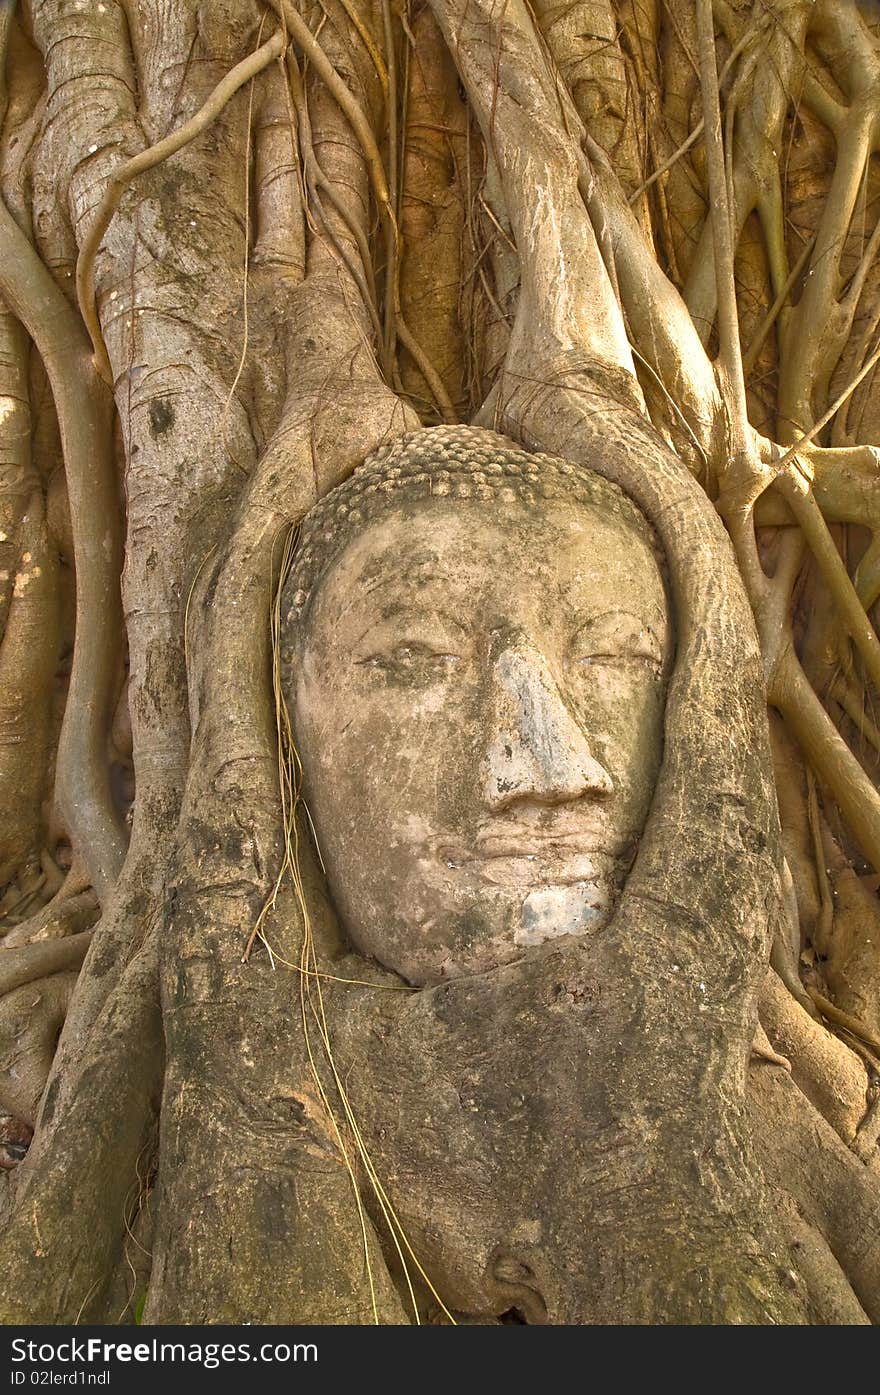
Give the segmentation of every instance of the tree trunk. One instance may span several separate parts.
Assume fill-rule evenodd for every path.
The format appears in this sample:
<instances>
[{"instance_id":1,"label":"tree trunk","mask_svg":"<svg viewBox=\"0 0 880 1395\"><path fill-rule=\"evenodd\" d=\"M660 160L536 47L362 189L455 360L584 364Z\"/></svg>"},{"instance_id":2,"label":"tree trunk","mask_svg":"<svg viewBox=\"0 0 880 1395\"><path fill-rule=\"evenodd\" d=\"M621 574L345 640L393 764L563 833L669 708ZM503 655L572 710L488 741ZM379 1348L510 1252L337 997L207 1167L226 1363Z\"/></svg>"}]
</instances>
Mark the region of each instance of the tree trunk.
<instances>
[{"instance_id":1,"label":"tree trunk","mask_svg":"<svg viewBox=\"0 0 880 1395\"><path fill-rule=\"evenodd\" d=\"M571 0L106 1L0 0L0 789L0 1110L4 1111L0 1309L4 1322L414 1322L863 1323L880 1321L880 719L880 477L878 195L880 21L858 0ZM463 444L463 452L525 449L541 469L600 475L629 496L657 536L676 633L660 771L637 854L608 925L587 938L563 935L487 971L414 986L359 952L342 924L304 802L284 649L299 531L389 459Z\"/></svg>"}]
</instances>

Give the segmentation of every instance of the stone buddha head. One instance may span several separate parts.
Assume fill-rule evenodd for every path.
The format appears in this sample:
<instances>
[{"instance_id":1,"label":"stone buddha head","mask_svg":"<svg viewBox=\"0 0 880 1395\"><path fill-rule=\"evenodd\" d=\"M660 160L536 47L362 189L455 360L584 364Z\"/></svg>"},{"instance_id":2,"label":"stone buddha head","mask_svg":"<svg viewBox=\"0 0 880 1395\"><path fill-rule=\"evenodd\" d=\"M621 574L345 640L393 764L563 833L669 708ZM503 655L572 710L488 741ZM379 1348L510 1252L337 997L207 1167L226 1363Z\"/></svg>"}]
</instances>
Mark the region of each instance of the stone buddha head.
<instances>
[{"instance_id":1,"label":"stone buddha head","mask_svg":"<svg viewBox=\"0 0 880 1395\"><path fill-rule=\"evenodd\" d=\"M521 450L505 438L472 427L423 429L378 452L312 510L304 525L285 594L287 695L304 772L304 791L338 915L353 946L413 984L427 985L515 960L552 937L592 933L607 923L639 842L661 761L666 684L674 642L659 547L643 515L619 488L581 467Z\"/></svg>"}]
</instances>

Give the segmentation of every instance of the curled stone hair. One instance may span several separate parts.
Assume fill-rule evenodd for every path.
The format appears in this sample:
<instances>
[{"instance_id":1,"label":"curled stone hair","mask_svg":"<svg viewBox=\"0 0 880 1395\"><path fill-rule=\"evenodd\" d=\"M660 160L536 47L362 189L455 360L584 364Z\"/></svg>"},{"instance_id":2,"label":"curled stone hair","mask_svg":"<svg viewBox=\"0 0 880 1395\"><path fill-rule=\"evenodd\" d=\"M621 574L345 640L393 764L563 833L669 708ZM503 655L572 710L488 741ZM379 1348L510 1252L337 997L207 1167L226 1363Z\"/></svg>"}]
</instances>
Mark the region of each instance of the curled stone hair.
<instances>
[{"instance_id":1,"label":"curled stone hair","mask_svg":"<svg viewBox=\"0 0 880 1395\"><path fill-rule=\"evenodd\" d=\"M320 581L351 540L369 524L380 519L400 496L456 500L485 499L530 504L546 498L597 506L636 530L651 546L662 569L665 560L652 526L631 499L616 485L584 467L553 456L529 452L503 436L486 429L457 425L420 429L378 449L347 479L314 506L303 522L284 596L284 612L289 622L303 618Z\"/></svg>"}]
</instances>

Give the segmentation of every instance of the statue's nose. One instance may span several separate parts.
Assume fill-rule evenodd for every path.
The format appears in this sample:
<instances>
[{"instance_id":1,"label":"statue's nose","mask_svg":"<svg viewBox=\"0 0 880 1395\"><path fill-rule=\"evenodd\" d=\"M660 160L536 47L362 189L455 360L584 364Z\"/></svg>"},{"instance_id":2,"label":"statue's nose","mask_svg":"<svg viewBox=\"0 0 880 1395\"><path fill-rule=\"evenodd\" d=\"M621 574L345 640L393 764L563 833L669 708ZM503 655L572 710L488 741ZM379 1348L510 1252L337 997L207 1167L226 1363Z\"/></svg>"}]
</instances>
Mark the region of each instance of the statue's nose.
<instances>
[{"instance_id":1,"label":"statue's nose","mask_svg":"<svg viewBox=\"0 0 880 1395\"><path fill-rule=\"evenodd\" d=\"M490 808L500 810L517 800L530 799L549 804L560 803L587 795L604 796L613 792L612 778L591 752L586 736L569 711L544 657L529 645L519 644L505 648L494 661L492 680L492 721L484 772L484 799Z\"/></svg>"}]
</instances>

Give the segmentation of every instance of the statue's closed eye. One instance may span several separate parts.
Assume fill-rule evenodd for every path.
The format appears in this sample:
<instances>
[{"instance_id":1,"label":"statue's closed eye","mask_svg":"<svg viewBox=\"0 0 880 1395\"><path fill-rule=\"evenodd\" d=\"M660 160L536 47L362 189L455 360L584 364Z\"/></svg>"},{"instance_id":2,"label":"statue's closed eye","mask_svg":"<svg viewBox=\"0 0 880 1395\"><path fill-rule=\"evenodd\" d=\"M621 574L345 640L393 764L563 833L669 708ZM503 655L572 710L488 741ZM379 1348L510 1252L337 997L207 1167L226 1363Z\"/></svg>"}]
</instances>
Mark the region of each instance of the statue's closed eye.
<instances>
[{"instance_id":1,"label":"statue's closed eye","mask_svg":"<svg viewBox=\"0 0 880 1395\"><path fill-rule=\"evenodd\" d=\"M468 648L467 638L461 629L442 615L407 609L406 613L385 617L369 627L354 648L353 659L358 666L376 669L392 677L410 675L430 681L449 673Z\"/></svg>"},{"instance_id":2,"label":"statue's closed eye","mask_svg":"<svg viewBox=\"0 0 880 1395\"><path fill-rule=\"evenodd\" d=\"M369 655L358 661L373 667L414 671L419 668L454 665L461 657L457 654L437 649L421 641L405 641L396 644L392 647Z\"/></svg>"},{"instance_id":3,"label":"statue's closed eye","mask_svg":"<svg viewBox=\"0 0 880 1395\"><path fill-rule=\"evenodd\" d=\"M595 665L620 666L640 665L659 677L662 670L663 655L660 643L650 626L638 617L627 612L615 611L593 618L582 627L572 644L569 657L571 663L580 668L589 668Z\"/></svg>"}]
</instances>

